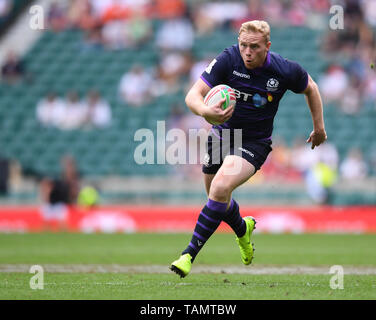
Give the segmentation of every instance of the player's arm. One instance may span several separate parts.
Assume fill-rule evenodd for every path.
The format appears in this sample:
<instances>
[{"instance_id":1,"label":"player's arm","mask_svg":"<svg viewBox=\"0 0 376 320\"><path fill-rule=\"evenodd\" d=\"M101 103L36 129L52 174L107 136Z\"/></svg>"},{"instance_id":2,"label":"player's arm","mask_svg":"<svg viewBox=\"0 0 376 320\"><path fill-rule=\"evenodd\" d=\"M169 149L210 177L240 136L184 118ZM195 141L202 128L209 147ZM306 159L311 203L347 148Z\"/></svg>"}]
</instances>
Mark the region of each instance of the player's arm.
<instances>
[{"instance_id":1,"label":"player's arm","mask_svg":"<svg viewBox=\"0 0 376 320\"><path fill-rule=\"evenodd\" d=\"M308 74L308 83L307 88L302 92L305 94L306 100L310 110L312 118L313 124L313 130L310 135L311 136L307 139L307 143L312 143L311 149L313 149L318 146L322 143L327 139L324 122L323 115L323 106L321 97L318 86Z\"/></svg>"},{"instance_id":2,"label":"player's arm","mask_svg":"<svg viewBox=\"0 0 376 320\"><path fill-rule=\"evenodd\" d=\"M234 109L233 105L225 110L222 110L222 105L225 101L225 99L221 100L215 105L210 108L204 104L204 98L211 88L201 79L198 79L189 91L185 99L185 101L189 109L195 114L203 117L207 120L218 122L224 122L231 118Z\"/></svg>"}]
</instances>

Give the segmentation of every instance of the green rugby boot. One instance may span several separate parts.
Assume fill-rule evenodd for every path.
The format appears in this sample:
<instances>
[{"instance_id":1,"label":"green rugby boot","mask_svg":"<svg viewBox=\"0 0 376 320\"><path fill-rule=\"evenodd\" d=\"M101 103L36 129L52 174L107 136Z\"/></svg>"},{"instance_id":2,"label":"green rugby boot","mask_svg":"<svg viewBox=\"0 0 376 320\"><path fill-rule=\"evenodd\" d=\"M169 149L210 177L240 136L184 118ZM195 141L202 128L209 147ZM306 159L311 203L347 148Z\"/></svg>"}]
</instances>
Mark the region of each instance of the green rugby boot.
<instances>
[{"instance_id":1,"label":"green rugby boot","mask_svg":"<svg viewBox=\"0 0 376 320\"><path fill-rule=\"evenodd\" d=\"M248 265L252 263L254 252L255 251L253 242L252 244L251 241L251 236L254 229L255 229L256 221L253 217L249 216L244 218L244 220L246 224L246 232L244 236L240 237L241 238L236 237L236 240L239 246L241 255L242 262L246 265Z\"/></svg>"},{"instance_id":2,"label":"green rugby boot","mask_svg":"<svg viewBox=\"0 0 376 320\"><path fill-rule=\"evenodd\" d=\"M188 253L185 254L179 257L179 259L173 262L170 267L170 270L174 272L180 276L182 278L186 277L190 271L191 270L192 262L191 263L192 256Z\"/></svg>"}]
</instances>

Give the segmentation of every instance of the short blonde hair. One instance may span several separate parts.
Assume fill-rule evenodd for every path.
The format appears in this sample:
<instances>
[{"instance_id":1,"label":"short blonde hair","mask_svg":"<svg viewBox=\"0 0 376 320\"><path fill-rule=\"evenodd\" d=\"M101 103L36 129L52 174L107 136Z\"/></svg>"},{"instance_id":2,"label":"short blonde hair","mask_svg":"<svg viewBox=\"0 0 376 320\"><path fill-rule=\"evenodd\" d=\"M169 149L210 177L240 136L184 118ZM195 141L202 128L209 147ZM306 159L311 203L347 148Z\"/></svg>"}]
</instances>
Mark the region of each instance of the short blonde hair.
<instances>
[{"instance_id":1,"label":"short blonde hair","mask_svg":"<svg viewBox=\"0 0 376 320\"><path fill-rule=\"evenodd\" d=\"M270 40L270 28L269 24L265 21L259 20L251 20L253 21L249 21L242 24L239 30L239 37L242 32L258 32L262 33L265 38L267 44Z\"/></svg>"}]
</instances>

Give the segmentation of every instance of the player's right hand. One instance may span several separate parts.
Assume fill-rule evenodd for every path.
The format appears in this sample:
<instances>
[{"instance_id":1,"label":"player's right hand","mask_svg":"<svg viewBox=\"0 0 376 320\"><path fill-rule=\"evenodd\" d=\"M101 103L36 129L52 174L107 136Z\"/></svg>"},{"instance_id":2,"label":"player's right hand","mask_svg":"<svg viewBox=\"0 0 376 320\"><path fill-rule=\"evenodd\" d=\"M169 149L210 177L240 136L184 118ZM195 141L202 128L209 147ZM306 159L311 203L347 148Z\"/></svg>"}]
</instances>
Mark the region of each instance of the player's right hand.
<instances>
[{"instance_id":1,"label":"player's right hand","mask_svg":"<svg viewBox=\"0 0 376 320\"><path fill-rule=\"evenodd\" d=\"M218 122L223 123L230 119L231 118L234 111L234 106L230 106L225 110L221 109L226 100L222 98L218 103L214 105L209 108L206 107L205 114L203 115L205 119L209 122Z\"/></svg>"}]
</instances>

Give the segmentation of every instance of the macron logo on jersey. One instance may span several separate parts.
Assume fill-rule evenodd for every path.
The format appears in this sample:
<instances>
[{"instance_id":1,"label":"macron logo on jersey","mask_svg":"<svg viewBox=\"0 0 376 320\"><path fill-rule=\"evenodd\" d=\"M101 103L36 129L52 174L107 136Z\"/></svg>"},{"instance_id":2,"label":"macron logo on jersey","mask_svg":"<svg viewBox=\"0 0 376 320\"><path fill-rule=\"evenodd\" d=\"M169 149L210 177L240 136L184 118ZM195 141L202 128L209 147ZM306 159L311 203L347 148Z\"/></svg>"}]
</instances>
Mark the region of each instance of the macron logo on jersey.
<instances>
[{"instance_id":1,"label":"macron logo on jersey","mask_svg":"<svg viewBox=\"0 0 376 320\"><path fill-rule=\"evenodd\" d=\"M240 147L237 149L249 155L254 158L255 156L253 153L248 150L247 150L243 148Z\"/></svg>"},{"instance_id":2,"label":"macron logo on jersey","mask_svg":"<svg viewBox=\"0 0 376 320\"><path fill-rule=\"evenodd\" d=\"M246 74L240 73L234 70L233 73L233 74L242 78L245 78L250 79L250 75Z\"/></svg>"}]
</instances>

